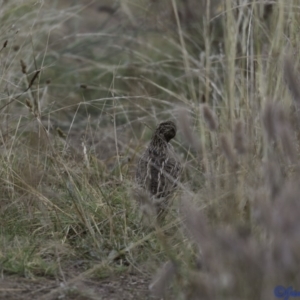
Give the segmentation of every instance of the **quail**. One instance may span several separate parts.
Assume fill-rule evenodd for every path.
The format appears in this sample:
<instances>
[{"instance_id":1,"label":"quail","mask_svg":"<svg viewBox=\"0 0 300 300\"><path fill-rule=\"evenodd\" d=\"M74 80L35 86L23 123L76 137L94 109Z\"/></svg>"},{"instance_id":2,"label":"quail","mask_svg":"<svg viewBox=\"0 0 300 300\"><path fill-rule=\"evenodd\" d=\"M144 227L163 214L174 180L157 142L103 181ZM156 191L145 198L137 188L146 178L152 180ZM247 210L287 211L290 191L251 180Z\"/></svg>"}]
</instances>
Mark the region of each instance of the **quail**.
<instances>
[{"instance_id":1,"label":"quail","mask_svg":"<svg viewBox=\"0 0 300 300\"><path fill-rule=\"evenodd\" d=\"M176 188L181 172L181 165L177 157L172 146L169 142L175 137L177 129L175 123L171 121L166 121L159 124L156 129L147 148L141 156L137 165L135 177L136 182L140 190L142 190L147 193L155 209L158 218L163 218L168 207L169 201Z\"/></svg>"}]
</instances>

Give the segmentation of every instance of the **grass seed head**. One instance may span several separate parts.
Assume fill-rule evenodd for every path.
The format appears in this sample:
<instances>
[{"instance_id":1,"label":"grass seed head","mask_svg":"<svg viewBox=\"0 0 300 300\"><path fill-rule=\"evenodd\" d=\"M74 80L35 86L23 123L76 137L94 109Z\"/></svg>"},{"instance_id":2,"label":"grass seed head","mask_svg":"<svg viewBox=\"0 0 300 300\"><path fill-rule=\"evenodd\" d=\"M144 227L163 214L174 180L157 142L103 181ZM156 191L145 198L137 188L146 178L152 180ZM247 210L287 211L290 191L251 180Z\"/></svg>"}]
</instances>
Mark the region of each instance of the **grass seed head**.
<instances>
[{"instance_id":1,"label":"grass seed head","mask_svg":"<svg viewBox=\"0 0 300 300\"><path fill-rule=\"evenodd\" d=\"M25 102L27 107L31 110L33 109L32 103L31 103L29 99L26 99Z\"/></svg>"},{"instance_id":2,"label":"grass seed head","mask_svg":"<svg viewBox=\"0 0 300 300\"><path fill-rule=\"evenodd\" d=\"M284 113L281 107L276 103L270 101L266 103L262 118L264 127L267 134L268 140L271 142L277 140L280 128L285 121L285 118Z\"/></svg>"},{"instance_id":3,"label":"grass seed head","mask_svg":"<svg viewBox=\"0 0 300 300\"><path fill-rule=\"evenodd\" d=\"M21 69L21 70L23 74L27 74L27 66L25 62L21 59L20 61Z\"/></svg>"},{"instance_id":4,"label":"grass seed head","mask_svg":"<svg viewBox=\"0 0 300 300\"><path fill-rule=\"evenodd\" d=\"M169 262L165 263L152 282L149 286L149 288L152 294L156 297L160 298L164 297L164 295L171 282L174 277L176 270L174 263L171 262L171 261L167 261Z\"/></svg>"},{"instance_id":5,"label":"grass seed head","mask_svg":"<svg viewBox=\"0 0 300 300\"><path fill-rule=\"evenodd\" d=\"M279 193L280 192L284 182L283 181L282 173L280 168L278 164L274 162L270 161L268 161L268 162L264 164L264 173L266 181L266 185L268 188L270 192L271 199L274 199Z\"/></svg>"},{"instance_id":6,"label":"grass seed head","mask_svg":"<svg viewBox=\"0 0 300 300\"><path fill-rule=\"evenodd\" d=\"M299 76L296 72L294 68L294 64L292 62L291 58L287 57L286 57L284 61L284 76L285 82L287 85L293 97L293 99L296 105L299 106L300 106L300 93Z\"/></svg>"},{"instance_id":7,"label":"grass seed head","mask_svg":"<svg viewBox=\"0 0 300 300\"><path fill-rule=\"evenodd\" d=\"M286 125L282 125L280 131L280 136L283 152L284 157L285 155L289 158L290 162L294 162L296 161L297 153L295 146L295 141L293 137L292 132L290 127Z\"/></svg>"},{"instance_id":8,"label":"grass seed head","mask_svg":"<svg viewBox=\"0 0 300 300\"><path fill-rule=\"evenodd\" d=\"M228 137L223 134L222 134L220 138L220 142L222 151L225 156L229 162L233 167L237 167L237 158L235 153L228 139Z\"/></svg>"},{"instance_id":9,"label":"grass seed head","mask_svg":"<svg viewBox=\"0 0 300 300\"><path fill-rule=\"evenodd\" d=\"M218 123L217 118L214 112L210 109L208 105L203 105L202 109L203 113L203 116L206 123L208 127L211 131L216 131L218 127Z\"/></svg>"},{"instance_id":10,"label":"grass seed head","mask_svg":"<svg viewBox=\"0 0 300 300\"><path fill-rule=\"evenodd\" d=\"M195 242L200 246L203 246L204 242L208 239L211 233L207 225L208 223L206 216L200 211L197 208L193 203L191 197L188 193L184 193L181 198L181 203L180 210L182 219L189 234L191 239Z\"/></svg>"},{"instance_id":11,"label":"grass seed head","mask_svg":"<svg viewBox=\"0 0 300 300\"><path fill-rule=\"evenodd\" d=\"M244 124L240 121L239 121L235 124L234 133L234 147L236 150L238 154L245 154L246 150L246 138L244 128Z\"/></svg>"}]
</instances>

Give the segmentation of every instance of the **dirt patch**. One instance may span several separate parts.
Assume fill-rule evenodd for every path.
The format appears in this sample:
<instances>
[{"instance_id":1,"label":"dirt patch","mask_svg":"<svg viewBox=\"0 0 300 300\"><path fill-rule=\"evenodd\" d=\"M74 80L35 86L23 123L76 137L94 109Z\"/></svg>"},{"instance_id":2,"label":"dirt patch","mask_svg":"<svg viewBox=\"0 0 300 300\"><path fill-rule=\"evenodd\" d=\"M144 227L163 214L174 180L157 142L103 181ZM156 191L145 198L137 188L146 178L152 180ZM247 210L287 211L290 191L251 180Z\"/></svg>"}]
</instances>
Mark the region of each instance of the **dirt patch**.
<instances>
[{"instance_id":1,"label":"dirt patch","mask_svg":"<svg viewBox=\"0 0 300 300\"><path fill-rule=\"evenodd\" d=\"M148 287L150 279L141 275L124 274L101 280L89 279L84 279L69 285L53 280L42 278L29 279L12 276L5 277L0 280L0 299L13 300L22 300L47 299L51 300L58 299L82 300L107 299L113 300L130 299L153 299L150 295Z\"/></svg>"}]
</instances>

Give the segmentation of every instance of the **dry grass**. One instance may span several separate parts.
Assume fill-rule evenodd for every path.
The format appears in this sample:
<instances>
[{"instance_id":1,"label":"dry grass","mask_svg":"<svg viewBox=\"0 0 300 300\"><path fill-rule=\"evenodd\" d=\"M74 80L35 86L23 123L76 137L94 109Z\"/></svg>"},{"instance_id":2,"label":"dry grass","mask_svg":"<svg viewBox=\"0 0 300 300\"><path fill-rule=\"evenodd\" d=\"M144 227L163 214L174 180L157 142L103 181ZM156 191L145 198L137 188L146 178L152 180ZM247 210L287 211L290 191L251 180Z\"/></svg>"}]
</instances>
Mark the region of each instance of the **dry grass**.
<instances>
[{"instance_id":1,"label":"dry grass","mask_svg":"<svg viewBox=\"0 0 300 300\"><path fill-rule=\"evenodd\" d=\"M63 283L65 287L85 278L103 278L119 272L134 272L142 277L159 272L151 284L151 291L158 297L185 299L271 299L275 285L299 287L299 197L299 105L298 68L300 39L298 34L300 1L203 1L205 14L197 15L194 1L121 1L119 7L93 2L69 6L67 1L29 1L3 1L1 10L0 91L0 269L3 278L13 274L30 278L49 277ZM141 227L138 210L132 196L133 176L136 161L157 123L166 119L176 119L179 131L173 144L181 158L184 169L180 187L181 191L162 226L154 230ZM63 287L58 285L44 296L49 299ZM92 13L98 23L85 19Z\"/></svg>"}]
</instances>

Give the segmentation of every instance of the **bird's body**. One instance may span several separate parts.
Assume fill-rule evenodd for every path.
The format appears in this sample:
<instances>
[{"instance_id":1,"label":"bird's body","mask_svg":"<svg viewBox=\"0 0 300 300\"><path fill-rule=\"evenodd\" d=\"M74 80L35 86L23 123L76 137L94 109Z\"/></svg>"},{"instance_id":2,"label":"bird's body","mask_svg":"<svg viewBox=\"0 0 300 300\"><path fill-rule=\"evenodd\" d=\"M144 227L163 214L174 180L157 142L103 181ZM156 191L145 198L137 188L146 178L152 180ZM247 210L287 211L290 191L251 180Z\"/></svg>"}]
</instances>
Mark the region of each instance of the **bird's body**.
<instances>
[{"instance_id":1,"label":"bird's body","mask_svg":"<svg viewBox=\"0 0 300 300\"><path fill-rule=\"evenodd\" d=\"M136 182L138 186L148 193L151 198L152 204L154 204L156 211L158 215L165 211L169 201L169 199L175 189L181 173L181 165L169 141L176 136L176 125L171 121L167 121L159 124L152 137L150 144L142 155L138 163L136 173Z\"/></svg>"}]
</instances>

